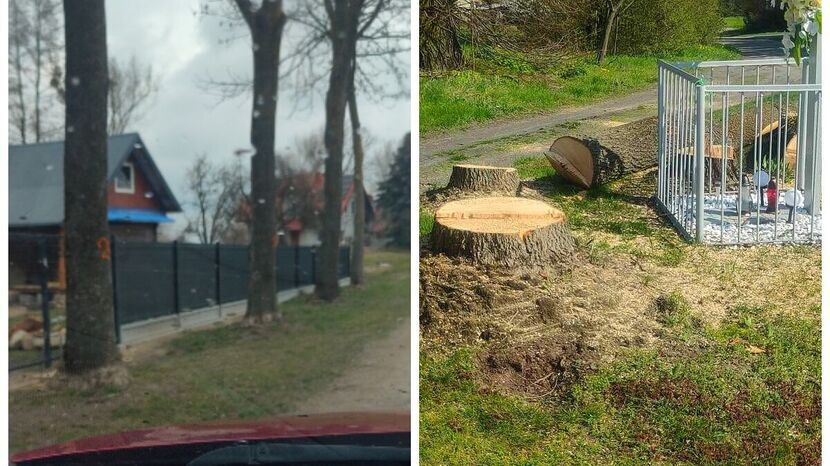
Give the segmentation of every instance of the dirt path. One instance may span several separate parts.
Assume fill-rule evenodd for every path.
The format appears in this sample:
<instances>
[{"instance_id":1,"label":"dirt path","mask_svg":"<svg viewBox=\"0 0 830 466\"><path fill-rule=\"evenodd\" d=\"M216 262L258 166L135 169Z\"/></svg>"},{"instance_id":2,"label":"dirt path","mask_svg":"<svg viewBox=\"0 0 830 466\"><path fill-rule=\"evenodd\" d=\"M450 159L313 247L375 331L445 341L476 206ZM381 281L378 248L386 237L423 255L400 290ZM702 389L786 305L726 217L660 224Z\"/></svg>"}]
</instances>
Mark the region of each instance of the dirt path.
<instances>
[{"instance_id":1,"label":"dirt path","mask_svg":"<svg viewBox=\"0 0 830 466\"><path fill-rule=\"evenodd\" d=\"M389 334L381 339L370 343L354 356L352 366L343 368L340 375L328 388L297 406L296 413L321 413L339 411L408 411L410 407L410 319L406 318L401 320Z\"/></svg>"},{"instance_id":2,"label":"dirt path","mask_svg":"<svg viewBox=\"0 0 830 466\"><path fill-rule=\"evenodd\" d=\"M643 106L656 106L656 85L647 89L623 96L612 98L584 106L559 109L554 112L548 113L506 118L483 123L476 123L464 129L421 136L420 143L420 165L422 170L446 161L441 153L503 138L533 133L570 122L598 117ZM745 58L754 58L776 56L781 55L780 36L762 35L744 35L722 38L720 42L735 47Z\"/></svg>"},{"instance_id":3,"label":"dirt path","mask_svg":"<svg viewBox=\"0 0 830 466\"><path fill-rule=\"evenodd\" d=\"M444 159L435 155L450 150L490 140L530 133L571 121L591 118L643 105L656 104L656 87L624 96L610 99L582 107L573 107L558 110L554 113L549 113L516 118L503 119L485 123L475 124L459 131L439 134L421 138L420 151L421 166L430 166Z\"/></svg>"}]
</instances>

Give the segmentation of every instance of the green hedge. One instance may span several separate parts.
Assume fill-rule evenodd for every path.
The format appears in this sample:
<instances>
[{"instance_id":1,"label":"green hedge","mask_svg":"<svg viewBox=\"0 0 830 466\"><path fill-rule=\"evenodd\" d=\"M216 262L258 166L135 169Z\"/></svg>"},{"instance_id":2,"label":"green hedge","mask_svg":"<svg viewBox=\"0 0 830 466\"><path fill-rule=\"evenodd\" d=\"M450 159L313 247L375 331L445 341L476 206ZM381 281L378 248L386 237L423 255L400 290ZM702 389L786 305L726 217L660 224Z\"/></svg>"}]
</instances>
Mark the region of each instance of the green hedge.
<instances>
[{"instance_id":1,"label":"green hedge","mask_svg":"<svg viewBox=\"0 0 830 466\"><path fill-rule=\"evenodd\" d=\"M705 45L714 43L724 25L720 10L720 0L640 0L626 11L620 22L617 40L617 53L652 54L672 53L694 45Z\"/></svg>"}]
</instances>

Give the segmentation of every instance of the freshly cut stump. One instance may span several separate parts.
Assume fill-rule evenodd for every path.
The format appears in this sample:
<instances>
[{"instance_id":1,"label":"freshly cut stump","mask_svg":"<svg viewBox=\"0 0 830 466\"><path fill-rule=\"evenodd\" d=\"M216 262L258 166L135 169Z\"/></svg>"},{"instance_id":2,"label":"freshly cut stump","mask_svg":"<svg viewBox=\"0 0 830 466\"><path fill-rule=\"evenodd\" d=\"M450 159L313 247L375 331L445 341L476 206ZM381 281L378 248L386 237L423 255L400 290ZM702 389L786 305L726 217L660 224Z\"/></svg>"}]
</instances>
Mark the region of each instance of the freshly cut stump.
<instances>
[{"instance_id":1,"label":"freshly cut stump","mask_svg":"<svg viewBox=\"0 0 830 466\"><path fill-rule=\"evenodd\" d=\"M431 244L434 251L452 256L467 257L478 263L516 268L531 266L550 266L569 261L575 250L575 243L566 222L566 216L562 211L541 201L516 197L485 197L454 201L443 205L435 213L435 224L432 231Z\"/></svg>"},{"instance_id":2,"label":"freshly cut stump","mask_svg":"<svg viewBox=\"0 0 830 466\"><path fill-rule=\"evenodd\" d=\"M467 165L454 165L447 188L455 188L466 191L485 192L502 192L514 194L518 191L520 183L516 168L489 166Z\"/></svg>"}]
</instances>

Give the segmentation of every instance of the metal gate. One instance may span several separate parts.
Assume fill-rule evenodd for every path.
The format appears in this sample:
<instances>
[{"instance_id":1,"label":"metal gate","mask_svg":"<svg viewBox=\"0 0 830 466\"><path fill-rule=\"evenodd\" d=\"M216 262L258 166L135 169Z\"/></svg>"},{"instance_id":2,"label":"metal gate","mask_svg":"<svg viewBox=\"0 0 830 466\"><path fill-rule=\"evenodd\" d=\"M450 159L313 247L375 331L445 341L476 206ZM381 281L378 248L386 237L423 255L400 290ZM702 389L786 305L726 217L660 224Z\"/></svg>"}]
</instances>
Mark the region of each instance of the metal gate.
<instances>
[{"instance_id":1,"label":"metal gate","mask_svg":"<svg viewBox=\"0 0 830 466\"><path fill-rule=\"evenodd\" d=\"M656 202L684 238L708 244L813 243L821 240L820 188L821 180L821 84L806 84L810 71L806 59L799 68L792 60L780 58L682 63L658 62L658 180Z\"/></svg>"}]
</instances>

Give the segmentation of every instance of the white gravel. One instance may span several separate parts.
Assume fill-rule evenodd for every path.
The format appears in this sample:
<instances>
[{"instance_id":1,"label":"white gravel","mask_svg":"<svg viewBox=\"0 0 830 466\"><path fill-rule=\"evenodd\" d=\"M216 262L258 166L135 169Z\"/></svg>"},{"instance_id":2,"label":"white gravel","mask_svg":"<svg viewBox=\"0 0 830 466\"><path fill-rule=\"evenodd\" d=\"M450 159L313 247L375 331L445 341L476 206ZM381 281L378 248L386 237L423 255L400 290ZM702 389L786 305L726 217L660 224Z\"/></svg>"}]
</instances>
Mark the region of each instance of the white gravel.
<instances>
[{"instance_id":1,"label":"white gravel","mask_svg":"<svg viewBox=\"0 0 830 466\"><path fill-rule=\"evenodd\" d=\"M739 234L736 213L737 194L706 194L704 200L704 214L705 218L704 233L704 242L718 244L752 244L766 242L795 242L799 243L820 242L822 233L821 224L821 214L817 213L813 219L812 232L811 228L811 217L805 209L797 207L794 224L787 223L789 208L783 203L783 194L781 192L777 222L774 214L765 213L766 207L762 206L760 216L756 215L757 210L754 204L751 214L743 216ZM694 200L690 195L686 226L693 235L695 225L694 212ZM721 223L721 205L724 211L723 223ZM795 237L793 237L793 228L795 228Z\"/></svg>"}]
</instances>

